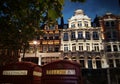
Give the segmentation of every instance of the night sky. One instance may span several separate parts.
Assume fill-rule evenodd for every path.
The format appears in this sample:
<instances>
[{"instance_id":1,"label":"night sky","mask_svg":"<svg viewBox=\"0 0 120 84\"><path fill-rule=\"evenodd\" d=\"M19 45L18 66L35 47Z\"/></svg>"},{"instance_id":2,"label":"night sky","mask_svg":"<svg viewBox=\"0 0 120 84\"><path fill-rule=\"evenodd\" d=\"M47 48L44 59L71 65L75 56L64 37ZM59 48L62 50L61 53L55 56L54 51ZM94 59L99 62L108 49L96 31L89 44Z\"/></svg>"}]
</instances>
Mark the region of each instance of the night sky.
<instances>
[{"instance_id":1,"label":"night sky","mask_svg":"<svg viewBox=\"0 0 120 84\"><path fill-rule=\"evenodd\" d=\"M119 0L88 0L84 3L75 2L75 3L69 1L71 0L65 0L65 2L62 13L63 13L64 21L64 23L68 23L68 19L72 17L71 16L75 15L74 14L74 11L78 9L80 9L84 10L84 13L89 16L92 20L93 22L93 18L94 19L96 15L101 16L105 14L106 12L110 12L116 15L120 15L120 7Z\"/></svg>"}]
</instances>

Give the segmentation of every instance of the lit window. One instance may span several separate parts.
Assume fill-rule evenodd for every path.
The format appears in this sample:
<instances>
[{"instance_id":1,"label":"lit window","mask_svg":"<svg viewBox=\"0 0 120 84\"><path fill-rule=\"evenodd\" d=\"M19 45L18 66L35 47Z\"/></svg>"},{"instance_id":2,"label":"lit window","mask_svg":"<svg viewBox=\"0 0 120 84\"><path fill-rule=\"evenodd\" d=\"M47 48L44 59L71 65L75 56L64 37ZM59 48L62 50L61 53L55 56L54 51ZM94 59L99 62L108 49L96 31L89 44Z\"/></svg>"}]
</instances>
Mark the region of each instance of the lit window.
<instances>
[{"instance_id":1,"label":"lit window","mask_svg":"<svg viewBox=\"0 0 120 84\"><path fill-rule=\"evenodd\" d=\"M66 43L64 46L64 51L67 52L68 52L68 45Z\"/></svg>"},{"instance_id":2,"label":"lit window","mask_svg":"<svg viewBox=\"0 0 120 84\"><path fill-rule=\"evenodd\" d=\"M89 51L90 51L90 44L88 43L86 43L86 50Z\"/></svg>"},{"instance_id":3,"label":"lit window","mask_svg":"<svg viewBox=\"0 0 120 84\"><path fill-rule=\"evenodd\" d=\"M53 50L53 46L49 46L48 49L49 52L52 52Z\"/></svg>"},{"instance_id":4,"label":"lit window","mask_svg":"<svg viewBox=\"0 0 120 84\"><path fill-rule=\"evenodd\" d=\"M76 51L76 45L74 44L72 44L72 51Z\"/></svg>"},{"instance_id":5,"label":"lit window","mask_svg":"<svg viewBox=\"0 0 120 84\"><path fill-rule=\"evenodd\" d=\"M82 51L83 51L83 43L79 43L79 50Z\"/></svg>"},{"instance_id":6,"label":"lit window","mask_svg":"<svg viewBox=\"0 0 120 84\"><path fill-rule=\"evenodd\" d=\"M97 52L99 52L99 44L94 44L94 50Z\"/></svg>"}]
</instances>

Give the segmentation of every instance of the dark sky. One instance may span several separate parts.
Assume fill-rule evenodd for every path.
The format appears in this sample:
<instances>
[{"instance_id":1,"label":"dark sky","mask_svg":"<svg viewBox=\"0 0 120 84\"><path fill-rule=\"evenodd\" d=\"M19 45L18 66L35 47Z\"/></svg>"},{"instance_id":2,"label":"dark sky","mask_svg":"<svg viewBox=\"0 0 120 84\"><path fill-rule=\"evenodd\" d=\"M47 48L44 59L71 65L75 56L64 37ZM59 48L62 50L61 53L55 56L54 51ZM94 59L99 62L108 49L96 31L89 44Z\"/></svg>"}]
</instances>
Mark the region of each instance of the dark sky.
<instances>
[{"instance_id":1,"label":"dark sky","mask_svg":"<svg viewBox=\"0 0 120 84\"><path fill-rule=\"evenodd\" d=\"M89 16L92 20L94 19L96 15L101 16L105 14L106 12L110 12L116 15L120 15L120 7L119 0L88 0L84 3L75 2L75 3L69 1L71 0L65 0L65 4L63 8L63 9L62 13L63 11L64 23L68 23L68 19L72 17L71 16L75 15L74 14L74 11L78 9L80 9L84 10L84 13Z\"/></svg>"}]
</instances>

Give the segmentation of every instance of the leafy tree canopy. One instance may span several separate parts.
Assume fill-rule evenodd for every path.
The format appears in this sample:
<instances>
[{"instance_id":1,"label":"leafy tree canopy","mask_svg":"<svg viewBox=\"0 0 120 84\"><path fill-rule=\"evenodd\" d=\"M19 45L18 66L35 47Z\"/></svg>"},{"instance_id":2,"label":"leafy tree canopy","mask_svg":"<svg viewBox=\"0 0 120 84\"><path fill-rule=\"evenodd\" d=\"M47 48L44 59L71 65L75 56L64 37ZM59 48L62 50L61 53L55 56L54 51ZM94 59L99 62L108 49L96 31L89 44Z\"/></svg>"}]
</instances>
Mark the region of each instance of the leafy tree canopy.
<instances>
[{"instance_id":1,"label":"leafy tree canopy","mask_svg":"<svg viewBox=\"0 0 120 84\"><path fill-rule=\"evenodd\" d=\"M63 8L64 2L64 0L0 0L0 27L1 25L0 32L0 45L1 49L19 49L24 45L28 45L28 41L33 39L35 36L36 35L41 34L40 27L41 24L48 23L55 23L57 18L62 16L62 14L61 12ZM70 0L73 2L80 1L78 2L83 2L86 0Z\"/></svg>"}]
</instances>

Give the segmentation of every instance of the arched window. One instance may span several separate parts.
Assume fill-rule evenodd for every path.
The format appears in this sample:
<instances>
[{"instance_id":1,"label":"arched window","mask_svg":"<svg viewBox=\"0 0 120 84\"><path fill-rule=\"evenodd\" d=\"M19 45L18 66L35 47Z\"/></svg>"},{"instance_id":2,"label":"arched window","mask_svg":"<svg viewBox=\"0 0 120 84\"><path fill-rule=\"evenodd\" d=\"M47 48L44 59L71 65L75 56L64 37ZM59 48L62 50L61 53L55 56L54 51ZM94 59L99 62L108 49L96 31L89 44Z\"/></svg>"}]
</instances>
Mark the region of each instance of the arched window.
<instances>
[{"instance_id":1,"label":"arched window","mask_svg":"<svg viewBox=\"0 0 120 84\"><path fill-rule=\"evenodd\" d=\"M92 63L92 58L90 57L88 57L88 68L93 68Z\"/></svg>"},{"instance_id":2,"label":"arched window","mask_svg":"<svg viewBox=\"0 0 120 84\"><path fill-rule=\"evenodd\" d=\"M96 66L97 68L101 68L101 60L99 56L97 56L96 59Z\"/></svg>"}]
</instances>

